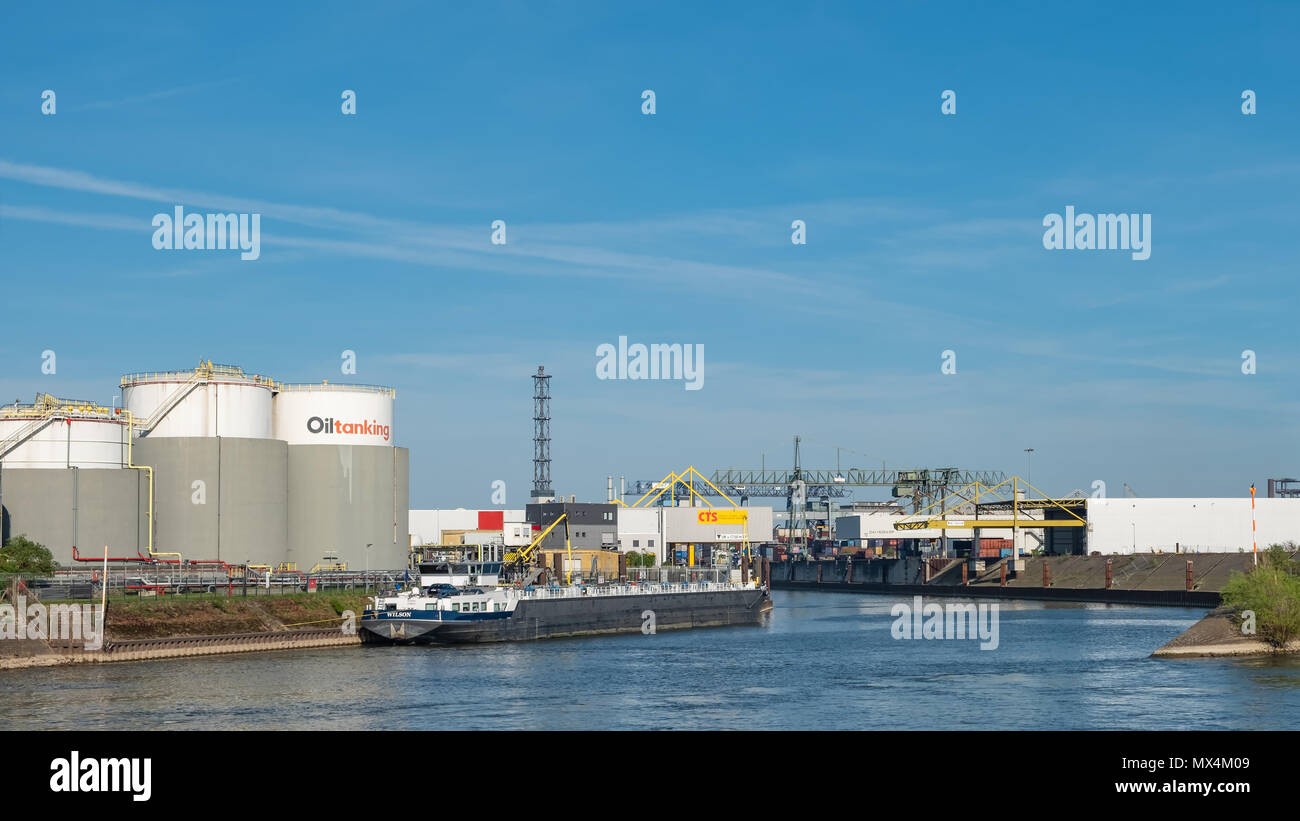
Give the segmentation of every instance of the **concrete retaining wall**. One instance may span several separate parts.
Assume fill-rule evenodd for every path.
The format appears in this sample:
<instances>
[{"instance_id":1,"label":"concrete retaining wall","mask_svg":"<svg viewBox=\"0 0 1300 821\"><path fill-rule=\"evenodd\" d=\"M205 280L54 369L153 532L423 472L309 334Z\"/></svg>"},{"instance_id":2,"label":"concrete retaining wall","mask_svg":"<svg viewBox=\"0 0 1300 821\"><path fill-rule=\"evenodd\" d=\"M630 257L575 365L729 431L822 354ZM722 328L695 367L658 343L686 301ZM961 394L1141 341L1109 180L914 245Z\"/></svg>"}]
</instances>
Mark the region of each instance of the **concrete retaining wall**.
<instances>
[{"instance_id":1,"label":"concrete retaining wall","mask_svg":"<svg viewBox=\"0 0 1300 821\"><path fill-rule=\"evenodd\" d=\"M943 575L926 582L926 560L915 557L858 561L813 561L773 563L770 568L773 589L835 590L898 595L923 595L1140 604L1168 606L1216 607L1221 601L1218 589L1237 564L1248 570L1249 556L1190 556L1185 555L1128 557L1136 567L1131 573L1124 564L1114 568L1112 589L1104 587L1106 557L1029 558L1024 571L1012 577L1005 588L998 583L995 571L989 570L976 583L960 585L960 563L953 563ZM1044 562L1054 568L1051 578L1065 583L1042 587L1042 569ZM1185 570L1189 558L1193 560L1194 590L1185 590ZM977 581L972 572L969 580Z\"/></svg>"},{"instance_id":2,"label":"concrete retaining wall","mask_svg":"<svg viewBox=\"0 0 1300 821\"><path fill-rule=\"evenodd\" d=\"M1059 601L1209 608L1218 606L1221 602L1220 594L1213 592L1166 590L1125 590L973 586L943 585L828 583L781 581L774 576L772 588L851 592L898 596L924 596Z\"/></svg>"},{"instance_id":3,"label":"concrete retaining wall","mask_svg":"<svg viewBox=\"0 0 1300 821\"><path fill-rule=\"evenodd\" d=\"M147 533L144 514L147 485L142 472L118 469L4 469L0 477L0 502L3 506L4 538L24 535L50 549L57 562L71 564L74 539L83 554L102 555L103 545L108 544L114 555L134 555L137 546L143 547Z\"/></svg>"},{"instance_id":4,"label":"concrete retaining wall","mask_svg":"<svg viewBox=\"0 0 1300 821\"><path fill-rule=\"evenodd\" d=\"M73 645L59 646L44 642L22 642L43 645L38 651L28 648L22 653L0 657L0 669L52 666L63 664L148 660L258 651L328 647L358 646L362 643L359 635L346 635L335 628L329 629L157 639L128 640L109 643L100 651L90 651Z\"/></svg>"}]
</instances>

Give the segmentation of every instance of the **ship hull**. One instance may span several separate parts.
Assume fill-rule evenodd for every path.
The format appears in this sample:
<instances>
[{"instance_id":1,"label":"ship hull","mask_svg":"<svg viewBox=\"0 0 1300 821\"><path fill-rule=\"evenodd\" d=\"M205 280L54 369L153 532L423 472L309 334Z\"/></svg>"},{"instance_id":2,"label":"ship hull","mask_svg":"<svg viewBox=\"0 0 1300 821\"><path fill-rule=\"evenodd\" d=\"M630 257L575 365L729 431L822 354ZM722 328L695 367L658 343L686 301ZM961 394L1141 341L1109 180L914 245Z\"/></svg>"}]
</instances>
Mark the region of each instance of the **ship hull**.
<instances>
[{"instance_id":1,"label":"ship hull","mask_svg":"<svg viewBox=\"0 0 1300 821\"><path fill-rule=\"evenodd\" d=\"M726 590L681 594L645 594L522 600L512 613L484 614L478 618L428 618L434 614L412 613L405 617L394 617L384 613L361 619L362 637L366 643L408 644L446 644L502 642L705 627L758 624L772 606L770 598L764 590Z\"/></svg>"}]
</instances>

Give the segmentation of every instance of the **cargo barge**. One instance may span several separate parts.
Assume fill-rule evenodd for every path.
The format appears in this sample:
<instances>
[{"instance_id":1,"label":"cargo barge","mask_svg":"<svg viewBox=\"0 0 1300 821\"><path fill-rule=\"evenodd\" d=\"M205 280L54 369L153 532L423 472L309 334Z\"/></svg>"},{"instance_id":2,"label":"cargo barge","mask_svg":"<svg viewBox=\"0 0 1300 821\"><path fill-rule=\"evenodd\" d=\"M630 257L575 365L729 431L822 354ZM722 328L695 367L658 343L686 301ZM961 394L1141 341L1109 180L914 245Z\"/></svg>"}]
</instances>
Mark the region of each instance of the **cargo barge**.
<instances>
[{"instance_id":1,"label":"cargo barge","mask_svg":"<svg viewBox=\"0 0 1300 821\"><path fill-rule=\"evenodd\" d=\"M540 587L483 587L437 583L376 597L359 622L363 643L407 644L480 643L639 632L650 634L657 630L759 624L772 605L767 588L756 582L626 583ZM472 575L485 581L493 577Z\"/></svg>"}]
</instances>

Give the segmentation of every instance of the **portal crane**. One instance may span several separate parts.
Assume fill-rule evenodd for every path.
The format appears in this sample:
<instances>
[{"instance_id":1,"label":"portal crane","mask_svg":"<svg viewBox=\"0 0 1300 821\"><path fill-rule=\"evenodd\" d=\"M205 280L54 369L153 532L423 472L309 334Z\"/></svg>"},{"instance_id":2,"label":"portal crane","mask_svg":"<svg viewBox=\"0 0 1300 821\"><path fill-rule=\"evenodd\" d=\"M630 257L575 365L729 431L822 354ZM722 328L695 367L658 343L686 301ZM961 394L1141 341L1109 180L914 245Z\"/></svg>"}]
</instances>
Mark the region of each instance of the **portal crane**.
<instances>
[{"instance_id":1,"label":"portal crane","mask_svg":"<svg viewBox=\"0 0 1300 821\"><path fill-rule=\"evenodd\" d=\"M550 533L560 524L564 523L565 542L569 560L566 572L566 584L571 583L572 551L570 533L567 517L567 513L561 513L559 517L533 539L529 545L516 553L507 554L504 558L512 566L512 570L518 575L522 575L523 571L531 562L538 548Z\"/></svg>"}]
</instances>

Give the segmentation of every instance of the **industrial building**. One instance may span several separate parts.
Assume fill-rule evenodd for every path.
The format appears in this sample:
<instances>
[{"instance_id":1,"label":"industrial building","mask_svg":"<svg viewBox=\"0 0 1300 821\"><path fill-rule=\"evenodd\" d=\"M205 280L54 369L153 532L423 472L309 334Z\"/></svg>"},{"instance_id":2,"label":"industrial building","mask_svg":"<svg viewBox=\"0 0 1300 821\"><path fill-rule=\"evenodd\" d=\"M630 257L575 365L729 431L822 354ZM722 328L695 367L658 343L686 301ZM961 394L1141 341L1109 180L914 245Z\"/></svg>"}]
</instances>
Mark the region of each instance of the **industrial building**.
<instances>
[{"instance_id":1,"label":"industrial building","mask_svg":"<svg viewBox=\"0 0 1300 821\"><path fill-rule=\"evenodd\" d=\"M541 531L545 531L563 515L566 521L566 530L556 529L549 533L539 546L544 551L560 550L570 546L576 550L615 550L617 546L617 527L618 505L569 502L530 503L526 509L527 521Z\"/></svg>"},{"instance_id":2,"label":"industrial building","mask_svg":"<svg viewBox=\"0 0 1300 821\"><path fill-rule=\"evenodd\" d=\"M1255 500L1252 513L1252 499L1247 498L1135 498L1089 499L1087 503L1087 551L1106 554L1165 552L1251 552L1255 543L1263 551L1271 544L1300 543L1300 498L1268 498Z\"/></svg>"},{"instance_id":3,"label":"industrial building","mask_svg":"<svg viewBox=\"0 0 1300 821\"><path fill-rule=\"evenodd\" d=\"M692 506L682 500L677 506L628 507L610 503L597 504L559 501L527 505L526 510L410 510L411 545L504 544L507 548L526 545L563 513L568 515L570 543L574 550L600 550L654 554L657 563L707 564L715 547L739 548L744 544L770 541L773 531L773 508L765 506L738 508ZM565 548L563 531L550 532L540 547L545 553ZM481 527L496 521L495 531Z\"/></svg>"},{"instance_id":4,"label":"industrial building","mask_svg":"<svg viewBox=\"0 0 1300 821\"><path fill-rule=\"evenodd\" d=\"M1089 498L1058 501L1073 505L1086 524L1078 527L1052 526L1010 528L984 527L979 530L982 543L997 543L997 552L983 552L984 556L1008 555L1013 539L1018 538L1022 554L1040 550L1049 555L1118 554L1168 552L1250 552L1257 543L1261 550L1274 543L1300 542L1300 499L1284 497L1259 499L1241 498L1135 498ZM937 552L944 552L943 538L948 538L948 553L962 553L970 549L974 535L972 511L968 509L960 516L949 511L937 527L897 529L896 525L914 518L900 507L837 517L835 533L838 546L870 550L883 547L916 550L922 546ZM980 518L1005 518L1008 501L981 506ZM1068 523L1068 515L1053 516L1052 506L1031 501L1042 514L1062 524Z\"/></svg>"},{"instance_id":5,"label":"industrial building","mask_svg":"<svg viewBox=\"0 0 1300 821\"><path fill-rule=\"evenodd\" d=\"M71 564L74 554L101 556L105 544L113 556L162 554L237 564L296 565L305 570L332 556L357 568L405 568L408 549L409 452L394 445L393 408L395 393L391 388L328 384L287 384L231 366L205 362L190 370L126 374L120 381L122 409L43 396L32 404L0 408L0 505L4 537L22 533L48 547L60 563Z\"/></svg>"}]
</instances>

